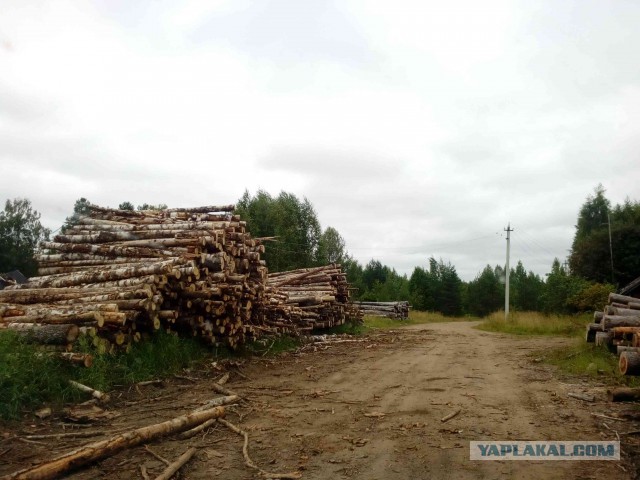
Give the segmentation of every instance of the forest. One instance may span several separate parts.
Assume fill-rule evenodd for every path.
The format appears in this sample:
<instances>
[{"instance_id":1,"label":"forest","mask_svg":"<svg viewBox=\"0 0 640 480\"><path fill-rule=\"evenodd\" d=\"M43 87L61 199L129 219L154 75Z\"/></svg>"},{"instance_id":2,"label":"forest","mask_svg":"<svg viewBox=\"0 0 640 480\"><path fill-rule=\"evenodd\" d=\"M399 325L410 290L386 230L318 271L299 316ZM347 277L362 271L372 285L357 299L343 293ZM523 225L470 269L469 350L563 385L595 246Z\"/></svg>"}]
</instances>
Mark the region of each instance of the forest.
<instances>
[{"instance_id":1,"label":"forest","mask_svg":"<svg viewBox=\"0 0 640 480\"><path fill-rule=\"evenodd\" d=\"M505 267L501 265L486 265L469 283L461 280L454 265L443 259L425 258L424 265L415 266L410 275L401 275L393 268L373 258L364 266L350 255L344 240L338 231L329 225L323 228L311 201L283 191L276 196L260 190L253 195L246 191L236 203L236 210L254 237L272 237L264 256L270 271L276 272L335 263L341 263L354 289L353 299L376 301L409 300L415 310L437 312L449 316L485 316L504 308ZM570 254L566 261L555 258L544 278L528 270L518 259L514 259L515 267L510 269L510 306L514 311L538 311L550 314L576 313L600 308L606 301L606 295L636 278L640 272L640 203L629 199L613 207L599 184L586 199L577 216L575 233ZM0 212L0 273L18 269L27 275L34 275L37 269L32 257L40 241L48 238L50 231L41 225L40 216L28 199L6 200L4 211ZM75 216L82 214L88 203L88 199L80 198L61 230L73 224ZM117 208L128 210L151 210L167 206L145 204L136 206L125 200Z\"/></svg>"}]
</instances>

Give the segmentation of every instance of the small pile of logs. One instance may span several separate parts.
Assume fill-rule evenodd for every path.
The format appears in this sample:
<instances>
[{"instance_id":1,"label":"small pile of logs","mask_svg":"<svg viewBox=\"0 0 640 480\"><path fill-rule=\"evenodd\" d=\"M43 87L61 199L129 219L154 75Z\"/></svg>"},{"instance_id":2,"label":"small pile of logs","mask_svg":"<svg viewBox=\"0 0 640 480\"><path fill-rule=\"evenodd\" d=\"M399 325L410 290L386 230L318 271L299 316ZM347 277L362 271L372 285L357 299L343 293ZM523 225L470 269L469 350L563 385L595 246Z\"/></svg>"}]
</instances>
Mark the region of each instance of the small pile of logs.
<instances>
[{"instance_id":1,"label":"small pile of logs","mask_svg":"<svg viewBox=\"0 0 640 480\"><path fill-rule=\"evenodd\" d=\"M363 301L352 301L353 305L363 312L364 315L369 316L377 316L403 320L408 319L410 306L408 301L381 302Z\"/></svg>"},{"instance_id":2,"label":"small pile of logs","mask_svg":"<svg viewBox=\"0 0 640 480\"><path fill-rule=\"evenodd\" d=\"M213 345L227 345L231 348L265 334L296 334L301 331L343 324L349 315L357 317L358 313L348 306L349 287L339 265L300 270L269 275L265 263L260 257L265 250L263 239L252 238L241 219L232 213L233 205L146 211L115 210L91 205L85 214L52 241L41 243L45 253L38 254L39 276L31 278L26 284L12 286L0 291L0 327L15 330L41 343L64 345L69 352L80 333L88 335L99 352L124 349L158 329L200 338Z\"/></svg>"},{"instance_id":3,"label":"small pile of logs","mask_svg":"<svg viewBox=\"0 0 640 480\"><path fill-rule=\"evenodd\" d=\"M613 293L609 294L609 302L602 311L595 311L594 316L594 323L587 325L586 342L593 342L599 346L606 346L610 351L619 355L619 370L622 375L640 375L640 299L633 297Z\"/></svg>"},{"instance_id":4,"label":"small pile of logs","mask_svg":"<svg viewBox=\"0 0 640 480\"><path fill-rule=\"evenodd\" d=\"M267 295L271 300L266 306L266 313L268 317L280 315L289 316L298 327L299 331L308 331L342 325L348 320L358 320L362 318L361 313L349 304L349 285L340 265L337 264L268 274Z\"/></svg>"}]
</instances>

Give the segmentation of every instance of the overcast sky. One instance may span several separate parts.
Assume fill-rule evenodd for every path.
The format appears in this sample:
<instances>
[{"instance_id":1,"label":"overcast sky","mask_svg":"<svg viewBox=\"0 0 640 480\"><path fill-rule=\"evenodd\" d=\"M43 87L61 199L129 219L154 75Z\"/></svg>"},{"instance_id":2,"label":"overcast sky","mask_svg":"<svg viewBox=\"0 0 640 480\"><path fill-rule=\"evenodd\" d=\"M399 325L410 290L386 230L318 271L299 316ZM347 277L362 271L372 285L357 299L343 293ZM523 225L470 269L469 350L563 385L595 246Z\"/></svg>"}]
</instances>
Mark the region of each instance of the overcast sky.
<instances>
[{"instance_id":1,"label":"overcast sky","mask_svg":"<svg viewBox=\"0 0 640 480\"><path fill-rule=\"evenodd\" d=\"M323 226L334 226L345 238L348 251L363 264L374 258L408 275L431 256L453 262L463 280L471 280L487 264L504 264L506 223L512 224L512 260L543 276L556 256L564 260L571 246L578 210L600 182L613 204L640 197L640 4L637 0L407 1L344 0L60 1L5 0L0 8L0 198L28 197L46 225L57 230L80 196L100 205L116 206L123 201L188 206L234 203L247 188L252 194L262 188L275 196L282 190L310 199Z\"/></svg>"}]
</instances>

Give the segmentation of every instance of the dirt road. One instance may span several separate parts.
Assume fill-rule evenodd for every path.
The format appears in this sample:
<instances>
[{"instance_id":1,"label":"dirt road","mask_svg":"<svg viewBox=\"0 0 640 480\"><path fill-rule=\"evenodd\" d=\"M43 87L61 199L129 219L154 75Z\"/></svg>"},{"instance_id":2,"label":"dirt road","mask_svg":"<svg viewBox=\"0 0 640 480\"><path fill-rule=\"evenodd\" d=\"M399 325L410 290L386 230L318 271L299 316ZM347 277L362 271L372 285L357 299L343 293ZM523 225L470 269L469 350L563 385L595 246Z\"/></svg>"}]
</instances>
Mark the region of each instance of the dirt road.
<instances>
[{"instance_id":1,"label":"dirt road","mask_svg":"<svg viewBox=\"0 0 640 480\"><path fill-rule=\"evenodd\" d=\"M440 323L383 331L341 343L305 347L302 351L226 365L232 376L228 387L250 399L228 413L227 418L250 433L250 455L263 469L276 472L300 471L306 479L427 479L480 479L491 478L548 479L594 478L601 480L633 478L619 462L469 461L470 440L616 440L613 432L601 433L604 429L590 413L603 410L599 404L589 404L567 397L567 392L596 391L586 383L559 381L552 368L534 361L536 353L552 346L566 345L570 340L559 338L523 338L477 331L472 323ZM163 388L145 387L128 392L112 407L119 416L104 423L105 432L157 422L186 412L214 395L209 385L221 375L216 364L204 371L191 372L202 379L193 384L179 379ZM255 478L255 473L243 464L240 437L219 426L206 435L185 441L169 439L150 445L154 452L174 460L190 446L200 447L200 453L183 469L182 478L197 479L214 478L237 479ZM91 468L74 474L71 478L140 478L139 468L142 464L152 473L159 473L164 465L141 448L122 453ZM27 450L13 439L0 444L0 452L8 445L21 449L0 457L0 475L52 455L50 446L35 444ZM45 424L35 424L29 431L61 431L55 420ZM54 453L62 452L87 440L53 444ZM443 424L440 419L460 408L461 413Z\"/></svg>"}]
</instances>

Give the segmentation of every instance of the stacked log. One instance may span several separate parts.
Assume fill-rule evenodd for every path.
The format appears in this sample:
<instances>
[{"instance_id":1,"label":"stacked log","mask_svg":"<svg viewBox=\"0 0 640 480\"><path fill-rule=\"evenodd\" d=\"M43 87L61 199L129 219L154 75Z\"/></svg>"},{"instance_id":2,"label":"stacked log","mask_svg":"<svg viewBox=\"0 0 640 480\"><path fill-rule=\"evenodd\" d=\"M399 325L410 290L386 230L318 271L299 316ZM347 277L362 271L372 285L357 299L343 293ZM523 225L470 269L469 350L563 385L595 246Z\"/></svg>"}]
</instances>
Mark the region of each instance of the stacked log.
<instances>
[{"instance_id":1,"label":"stacked log","mask_svg":"<svg viewBox=\"0 0 640 480\"><path fill-rule=\"evenodd\" d=\"M371 316L377 316L395 319L403 320L408 318L410 306L408 301L381 302L363 301L353 301L353 305L362 311L364 315Z\"/></svg>"},{"instance_id":2,"label":"stacked log","mask_svg":"<svg viewBox=\"0 0 640 480\"><path fill-rule=\"evenodd\" d=\"M232 348L256 335L257 328L269 330L259 313L254 314L253 305L264 302L267 268L259 256L265 249L260 239L253 239L246 230L246 224L232 214L233 206L134 212L90 206L86 214L52 242L42 242L46 252L37 256L39 275L24 285L11 287L0 292L0 323L4 328L27 329L21 325L33 325L33 329L42 329L44 325L76 325L91 335L95 344L108 351L116 347L125 348L149 332L160 329L200 337L214 345L226 344Z\"/></svg>"},{"instance_id":3,"label":"stacked log","mask_svg":"<svg viewBox=\"0 0 640 480\"><path fill-rule=\"evenodd\" d=\"M288 271L269 274L267 286L270 302L266 305L267 309L266 316L271 318L280 314L288 315L297 326L299 331L308 331L342 325L347 321L358 321L362 317L361 313L349 303L349 285L340 265L335 264L325 266Z\"/></svg>"},{"instance_id":4,"label":"stacked log","mask_svg":"<svg viewBox=\"0 0 640 480\"><path fill-rule=\"evenodd\" d=\"M264 261L260 258L265 249L263 239L253 238L246 230L246 223L233 213L233 205L147 211L114 210L91 205L85 214L51 242L42 242L43 253L38 254L39 276L31 278L26 284L11 286L0 292L0 328L12 329L38 342L62 345L69 352L80 333L87 334L99 352L126 349L158 329L189 336L196 336L213 345L225 345L232 348L264 334L291 334L343 324L347 318L361 315L349 302L349 286L339 264L269 275Z\"/></svg>"},{"instance_id":5,"label":"stacked log","mask_svg":"<svg viewBox=\"0 0 640 480\"><path fill-rule=\"evenodd\" d=\"M624 375L640 375L640 298L611 293L609 297L609 301L602 311L595 311L594 316L594 322L587 326L586 338L587 342L593 342L597 345L605 346L612 352L616 353L620 356L619 365L620 373Z\"/></svg>"}]
</instances>

